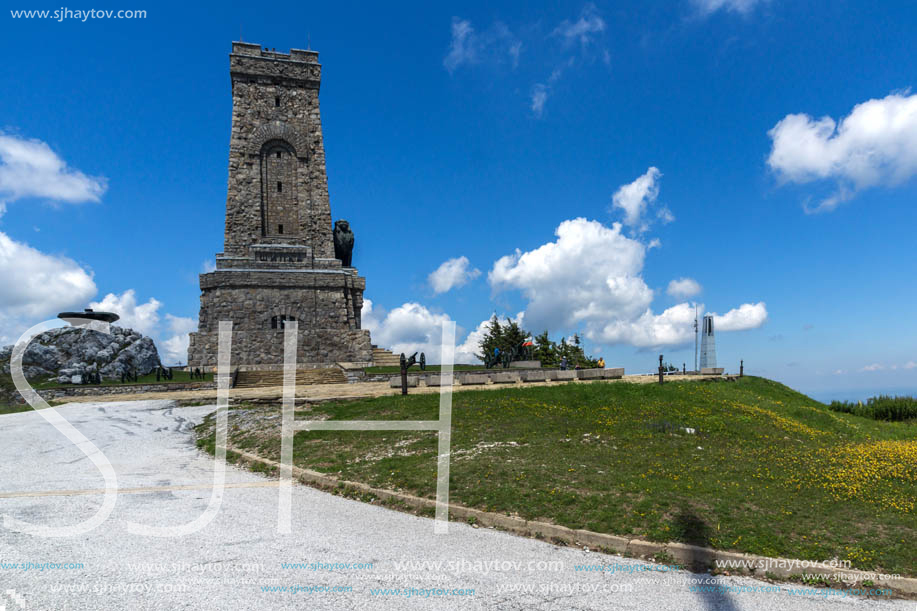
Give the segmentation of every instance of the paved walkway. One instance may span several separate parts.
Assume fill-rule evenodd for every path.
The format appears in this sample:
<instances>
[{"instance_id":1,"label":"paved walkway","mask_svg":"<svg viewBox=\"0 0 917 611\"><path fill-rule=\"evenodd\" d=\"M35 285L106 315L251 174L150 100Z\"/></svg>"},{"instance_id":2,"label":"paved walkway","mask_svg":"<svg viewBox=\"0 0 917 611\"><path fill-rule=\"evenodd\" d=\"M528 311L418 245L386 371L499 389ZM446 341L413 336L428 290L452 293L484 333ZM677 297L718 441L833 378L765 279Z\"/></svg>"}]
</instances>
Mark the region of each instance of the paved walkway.
<instances>
[{"instance_id":1,"label":"paved walkway","mask_svg":"<svg viewBox=\"0 0 917 611\"><path fill-rule=\"evenodd\" d=\"M278 492L275 481L230 466L220 509L213 521L199 532L176 538L160 538L130 534L124 521L163 526L186 524L202 514L210 498L214 460L194 448L191 429L213 406L179 408L171 401L67 405L57 410L103 452L115 469L122 492L109 519L93 531L77 537L47 539L0 528L0 598L0 606L19 610L10 596L22 597L24 609L85 610L126 609L353 609L661 610L743 610L913 609L915 602L871 601L839 597L804 596L750 589L775 586L745 578L714 578L682 572L643 572L654 565L453 523L447 535L433 535L433 521L339 497L298 485L294 487L292 534L277 533ZM86 519L100 506L103 478L79 450L34 412L0 416L0 514L36 524L58 526ZM704 587L733 588L733 593L691 591L691 579L711 580ZM583 566L605 566L605 570L576 570ZM430 594L431 589L451 592L447 595ZM305 563L297 569L283 563Z\"/></svg>"}]
</instances>

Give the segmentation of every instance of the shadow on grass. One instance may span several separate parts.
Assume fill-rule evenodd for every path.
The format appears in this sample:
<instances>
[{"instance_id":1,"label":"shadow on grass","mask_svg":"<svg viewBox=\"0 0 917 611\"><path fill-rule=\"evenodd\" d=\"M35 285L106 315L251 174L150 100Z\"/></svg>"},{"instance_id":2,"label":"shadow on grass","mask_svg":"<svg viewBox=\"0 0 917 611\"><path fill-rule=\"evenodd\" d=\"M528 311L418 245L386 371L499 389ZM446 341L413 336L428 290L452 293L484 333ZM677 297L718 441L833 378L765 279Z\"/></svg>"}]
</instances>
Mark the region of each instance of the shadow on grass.
<instances>
[{"instance_id":1,"label":"shadow on grass","mask_svg":"<svg viewBox=\"0 0 917 611\"><path fill-rule=\"evenodd\" d=\"M688 508L683 508L675 518L676 535L679 540L694 546L710 548L711 529L705 521ZM697 586L695 594L700 598L704 607L708 609L720 611L738 611L738 607L730 596L727 589L728 584L724 583L718 578L710 578L711 583ZM687 563L689 567L699 567L706 564L706 559L698 553L696 557L692 555ZM700 570L696 568L692 570Z\"/></svg>"}]
</instances>

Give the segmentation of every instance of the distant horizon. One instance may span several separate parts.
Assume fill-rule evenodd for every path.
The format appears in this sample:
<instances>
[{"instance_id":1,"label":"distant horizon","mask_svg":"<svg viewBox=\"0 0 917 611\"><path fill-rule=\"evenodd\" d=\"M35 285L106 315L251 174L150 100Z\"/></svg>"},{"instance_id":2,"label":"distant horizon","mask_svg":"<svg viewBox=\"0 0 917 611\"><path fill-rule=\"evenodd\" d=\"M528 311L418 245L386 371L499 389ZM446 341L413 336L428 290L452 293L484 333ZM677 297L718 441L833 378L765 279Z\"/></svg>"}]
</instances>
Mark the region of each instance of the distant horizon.
<instances>
[{"instance_id":1,"label":"distant horizon","mask_svg":"<svg viewBox=\"0 0 917 611\"><path fill-rule=\"evenodd\" d=\"M823 403L829 403L834 400L841 401L860 401L865 402L867 399L883 395L892 396L904 396L917 398L917 386L912 387L886 388L847 389L834 391L824 390L807 392L800 390L804 394Z\"/></svg>"}]
</instances>

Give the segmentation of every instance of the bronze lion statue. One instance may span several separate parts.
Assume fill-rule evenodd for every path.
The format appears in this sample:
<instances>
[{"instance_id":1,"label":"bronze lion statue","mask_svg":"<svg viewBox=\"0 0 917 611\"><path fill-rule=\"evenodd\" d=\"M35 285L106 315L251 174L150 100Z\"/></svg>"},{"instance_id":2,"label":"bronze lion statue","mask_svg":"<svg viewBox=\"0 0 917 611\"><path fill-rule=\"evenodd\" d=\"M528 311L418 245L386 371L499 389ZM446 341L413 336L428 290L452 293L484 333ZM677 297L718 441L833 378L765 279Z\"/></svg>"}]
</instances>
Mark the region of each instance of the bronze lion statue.
<instances>
[{"instance_id":1,"label":"bronze lion statue","mask_svg":"<svg viewBox=\"0 0 917 611\"><path fill-rule=\"evenodd\" d=\"M354 235L350 228L348 220L338 220L335 224L333 233L333 237L335 257L342 262L343 267L352 267L352 253L354 245Z\"/></svg>"}]
</instances>

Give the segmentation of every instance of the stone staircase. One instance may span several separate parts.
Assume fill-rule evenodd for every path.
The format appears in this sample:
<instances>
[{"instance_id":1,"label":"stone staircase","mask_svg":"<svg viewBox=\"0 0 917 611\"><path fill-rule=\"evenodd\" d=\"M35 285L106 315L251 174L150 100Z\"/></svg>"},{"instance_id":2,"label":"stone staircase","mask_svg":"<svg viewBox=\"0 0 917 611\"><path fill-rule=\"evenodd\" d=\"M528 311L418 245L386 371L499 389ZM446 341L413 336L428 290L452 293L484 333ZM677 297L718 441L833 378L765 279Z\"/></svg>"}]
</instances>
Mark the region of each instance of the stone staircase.
<instances>
[{"instance_id":1,"label":"stone staircase","mask_svg":"<svg viewBox=\"0 0 917 611\"><path fill-rule=\"evenodd\" d=\"M301 369L296 372L296 387L320 384L342 384L347 383L347 378L342 369L336 367L320 369ZM284 371L239 371L235 388L258 388L283 386Z\"/></svg>"},{"instance_id":2,"label":"stone staircase","mask_svg":"<svg viewBox=\"0 0 917 611\"><path fill-rule=\"evenodd\" d=\"M400 367L400 354L397 355L388 350L383 349L373 346L373 366L391 366Z\"/></svg>"}]
</instances>

